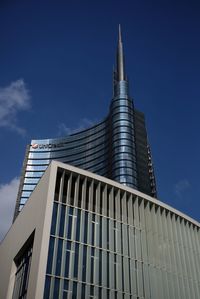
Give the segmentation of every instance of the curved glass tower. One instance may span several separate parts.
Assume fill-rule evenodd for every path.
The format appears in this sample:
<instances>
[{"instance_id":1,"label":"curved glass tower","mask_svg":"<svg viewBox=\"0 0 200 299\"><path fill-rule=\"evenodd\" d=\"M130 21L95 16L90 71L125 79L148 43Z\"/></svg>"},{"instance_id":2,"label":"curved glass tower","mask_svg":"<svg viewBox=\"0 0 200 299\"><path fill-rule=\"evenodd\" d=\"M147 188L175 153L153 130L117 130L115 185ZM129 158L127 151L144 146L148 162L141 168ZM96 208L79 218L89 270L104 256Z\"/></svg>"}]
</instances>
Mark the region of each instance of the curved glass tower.
<instances>
[{"instance_id":1,"label":"curved glass tower","mask_svg":"<svg viewBox=\"0 0 200 299\"><path fill-rule=\"evenodd\" d=\"M137 178L136 159L135 137L134 120L134 113L133 102L129 96L128 87L128 81L125 74L124 61L123 48L121 36L121 31L119 26L119 34L117 54L117 68L114 74L114 93L110 109L111 126L112 146L111 156L112 166L112 173L111 178L119 182L134 188L138 188Z\"/></svg>"},{"instance_id":2,"label":"curved glass tower","mask_svg":"<svg viewBox=\"0 0 200 299\"><path fill-rule=\"evenodd\" d=\"M127 77L125 72L125 68L121 30L119 26L119 33L117 51L116 67L113 77L113 98L110 105L108 116L101 122L87 129L72 135L60 138L37 140L32 140L30 145L28 145L23 165L18 195L16 203L14 218L15 219L51 161L56 160L73 165L109 178L138 190L151 196L156 197L156 187L150 149L147 139L146 127L145 126L144 114L135 109L132 100L129 95Z\"/></svg>"}]
</instances>

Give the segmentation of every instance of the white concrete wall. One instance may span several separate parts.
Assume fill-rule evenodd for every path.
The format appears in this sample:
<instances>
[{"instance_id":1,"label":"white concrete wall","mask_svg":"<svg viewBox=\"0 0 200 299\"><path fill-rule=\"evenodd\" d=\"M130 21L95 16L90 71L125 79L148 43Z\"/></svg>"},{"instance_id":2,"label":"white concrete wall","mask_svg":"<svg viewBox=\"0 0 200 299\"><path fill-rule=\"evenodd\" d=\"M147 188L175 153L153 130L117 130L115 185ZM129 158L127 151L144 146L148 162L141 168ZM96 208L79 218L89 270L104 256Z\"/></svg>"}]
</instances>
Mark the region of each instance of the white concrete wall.
<instances>
[{"instance_id":1,"label":"white concrete wall","mask_svg":"<svg viewBox=\"0 0 200 299\"><path fill-rule=\"evenodd\" d=\"M38 184L21 212L5 237L0 246L0 299L11 299L12 297L16 266L13 260L33 231L35 230L32 259L29 280L29 284L27 296L27 299L42 298L45 278L47 257L48 251L50 228L53 203L53 198L55 186L56 172L56 168L55 164L51 164L48 168Z\"/></svg>"},{"instance_id":2,"label":"white concrete wall","mask_svg":"<svg viewBox=\"0 0 200 299\"><path fill-rule=\"evenodd\" d=\"M105 183L112 186L128 192L139 198L141 198L143 202L150 204L152 203L160 208L163 208L167 210L180 217L199 228L200 224L196 221L165 204L153 198L142 193L113 181L97 175L63 163L53 161L48 168L28 201L6 236L0 246L0 299L11 299L12 295L15 276L14 276L16 268L13 260L33 231L35 230L35 235L33 247L32 262L30 272L27 299L39 299L43 297L47 258L48 250L50 229L54 195L57 167L60 167L68 170Z\"/></svg>"}]
</instances>

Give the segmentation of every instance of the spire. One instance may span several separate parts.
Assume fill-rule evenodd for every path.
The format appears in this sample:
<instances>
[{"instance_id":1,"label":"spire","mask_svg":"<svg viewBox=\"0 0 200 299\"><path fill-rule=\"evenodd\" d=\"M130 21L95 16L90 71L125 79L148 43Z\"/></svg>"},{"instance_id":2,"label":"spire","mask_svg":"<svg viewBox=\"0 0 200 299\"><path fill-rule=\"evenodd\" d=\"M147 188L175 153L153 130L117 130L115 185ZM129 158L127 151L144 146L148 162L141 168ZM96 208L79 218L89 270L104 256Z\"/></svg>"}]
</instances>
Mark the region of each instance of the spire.
<instances>
[{"instance_id":1,"label":"spire","mask_svg":"<svg viewBox=\"0 0 200 299\"><path fill-rule=\"evenodd\" d=\"M123 43L122 42L121 29L121 25L119 23L119 31L118 35L119 37L118 38L119 42Z\"/></svg>"},{"instance_id":2,"label":"spire","mask_svg":"<svg viewBox=\"0 0 200 299\"><path fill-rule=\"evenodd\" d=\"M121 26L119 23L119 29L118 40L117 57L117 77L118 81L125 80L125 76L124 63L123 46L122 41L121 30Z\"/></svg>"}]
</instances>

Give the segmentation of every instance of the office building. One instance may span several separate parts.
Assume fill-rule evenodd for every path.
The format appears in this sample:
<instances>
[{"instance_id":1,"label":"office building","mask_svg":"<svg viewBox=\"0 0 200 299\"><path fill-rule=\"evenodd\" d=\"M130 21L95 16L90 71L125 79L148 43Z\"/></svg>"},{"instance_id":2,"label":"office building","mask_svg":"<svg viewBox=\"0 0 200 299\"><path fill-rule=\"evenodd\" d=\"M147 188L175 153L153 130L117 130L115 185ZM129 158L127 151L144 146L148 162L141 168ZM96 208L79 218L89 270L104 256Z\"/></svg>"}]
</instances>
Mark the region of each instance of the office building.
<instances>
[{"instance_id":1,"label":"office building","mask_svg":"<svg viewBox=\"0 0 200 299\"><path fill-rule=\"evenodd\" d=\"M56 160L73 165L111 179L131 187L151 196L156 197L157 192L150 148L147 137L144 114L134 108L133 101L129 94L128 81L126 76L122 41L120 27L117 50L116 69L113 75L113 98L110 105L108 116L101 122L87 129L72 135L62 138L38 140L32 140L31 145L27 146L16 204L14 218L14 220L23 207L28 198L51 161Z\"/></svg>"},{"instance_id":2,"label":"office building","mask_svg":"<svg viewBox=\"0 0 200 299\"><path fill-rule=\"evenodd\" d=\"M112 180L84 170L59 162L54 161L50 164L0 246L0 267L1 271L0 288L0 298L15 299L21 298L32 299L59 299L86 299L90 298L107 299L200 299L200 246L199 223L167 205L141 192Z\"/></svg>"},{"instance_id":3,"label":"office building","mask_svg":"<svg viewBox=\"0 0 200 299\"><path fill-rule=\"evenodd\" d=\"M0 245L0 267L1 271L0 288L0 298L13 299L59 299L200 299L200 223L156 199L156 188L150 148L145 127L144 115L133 107L133 102L128 93L128 81L125 74L123 50L120 29L117 54L117 64L113 82L114 92L108 115L102 122L84 131L60 139L34 140L27 147L15 212L15 220L9 231Z\"/></svg>"}]
</instances>

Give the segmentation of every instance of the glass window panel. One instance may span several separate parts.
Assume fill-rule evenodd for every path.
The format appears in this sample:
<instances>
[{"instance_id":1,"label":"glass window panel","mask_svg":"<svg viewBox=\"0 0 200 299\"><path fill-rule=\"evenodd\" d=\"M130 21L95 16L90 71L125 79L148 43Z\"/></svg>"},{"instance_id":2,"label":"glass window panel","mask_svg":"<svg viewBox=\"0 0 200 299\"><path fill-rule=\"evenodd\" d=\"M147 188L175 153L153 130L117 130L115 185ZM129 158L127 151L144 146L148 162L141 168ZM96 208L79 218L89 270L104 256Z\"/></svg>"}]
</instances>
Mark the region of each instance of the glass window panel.
<instances>
[{"instance_id":1,"label":"glass window panel","mask_svg":"<svg viewBox=\"0 0 200 299\"><path fill-rule=\"evenodd\" d=\"M24 197L29 198L32 192L33 191L27 192L29 191L23 191L21 196Z\"/></svg>"},{"instance_id":2,"label":"glass window panel","mask_svg":"<svg viewBox=\"0 0 200 299\"><path fill-rule=\"evenodd\" d=\"M71 241L67 241L66 246L66 254L65 265L64 276L67 278L69 275L70 257L71 257Z\"/></svg>"},{"instance_id":3,"label":"glass window panel","mask_svg":"<svg viewBox=\"0 0 200 299\"><path fill-rule=\"evenodd\" d=\"M78 299L77 296L77 282L73 282L73 286L72 299Z\"/></svg>"},{"instance_id":4,"label":"glass window panel","mask_svg":"<svg viewBox=\"0 0 200 299\"><path fill-rule=\"evenodd\" d=\"M61 237L63 237L64 233L65 222L66 208L65 206L61 205L60 206L60 220L59 235Z\"/></svg>"},{"instance_id":5,"label":"glass window panel","mask_svg":"<svg viewBox=\"0 0 200 299\"><path fill-rule=\"evenodd\" d=\"M99 285L102 285L102 250L99 250Z\"/></svg>"},{"instance_id":6,"label":"glass window panel","mask_svg":"<svg viewBox=\"0 0 200 299\"><path fill-rule=\"evenodd\" d=\"M80 211L78 208L77 213L76 221L77 219L76 224L76 239L75 237L76 241L79 241L80 237L80 230L81 216L81 210Z\"/></svg>"},{"instance_id":7,"label":"glass window panel","mask_svg":"<svg viewBox=\"0 0 200 299\"><path fill-rule=\"evenodd\" d=\"M23 191L31 191L31 193L34 189L35 187L35 183L34 185L32 184L24 184L23 189Z\"/></svg>"},{"instance_id":8,"label":"glass window panel","mask_svg":"<svg viewBox=\"0 0 200 299\"><path fill-rule=\"evenodd\" d=\"M68 280L64 280L63 291L63 295L62 299L68 299L68 294L70 293L68 287L69 289L69 281Z\"/></svg>"},{"instance_id":9,"label":"glass window panel","mask_svg":"<svg viewBox=\"0 0 200 299\"><path fill-rule=\"evenodd\" d=\"M78 268L79 254L79 245L77 242L75 245L75 251L74 266L74 278L78 278Z\"/></svg>"},{"instance_id":10,"label":"glass window panel","mask_svg":"<svg viewBox=\"0 0 200 299\"><path fill-rule=\"evenodd\" d=\"M57 250L56 265L56 270L55 274L58 276L60 276L61 269L62 257L63 241L64 240L58 239L58 246Z\"/></svg>"},{"instance_id":11,"label":"glass window panel","mask_svg":"<svg viewBox=\"0 0 200 299\"><path fill-rule=\"evenodd\" d=\"M80 207L81 209L82 199L83 185L83 179L80 179L79 182L78 199L78 207Z\"/></svg>"},{"instance_id":12,"label":"glass window panel","mask_svg":"<svg viewBox=\"0 0 200 299\"><path fill-rule=\"evenodd\" d=\"M86 279L87 264L87 247L85 244L83 247L83 258L82 273L82 281L84 281L85 283Z\"/></svg>"},{"instance_id":13,"label":"glass window panel","mask_svg":"<svg viewBox=\"0 0 200 299\"><path fill-rule=\"evenodd\" d=\"M51 225L51 234L54 235L55 235L56 229L57 218L58 208L58 204L56 203L54 203L53 208L52 222Z\"/></svg>"},{"instance_id":14,"label":"glass window panel","mask_svg":"<svg viewBox=\"0 0 200 299\"><path fill-rule=\"evenodd\" d=\"M39 180L39 178L25 178L24 181L25 185L26 183L29 184L37 184Z\"/></svg>"},{"instance_id":15,"label":"glass window panel","mask_svg":"<svg viewBox=\"0 0 200 299\"><path fill-rule=\"evenodd\" d=\"M43 166L39 165L32 166L34 165L27 165L26 168L27 171L45 171L48 166L47 165Z\"/></svg>"},{"instance_id":16,"label":"glass window panel","mask_svg":"<svg viewBox=\"0 0 200 299\"><path fill-rule=\"evenodd\" d=\"M47 269L47 274L51 274L52 272L52 265L53 261L54 249L55 238L51 237L50 236L49 249L48 254Z\"/></svg>"},{"instance_id":17,"label":"glass window panel","mask_svg":"<svg viewBox=\"0 0 200 299\"><path fill-rule=\"evenodd\" d=\"M25 173L25 177L33 178L31 177L36 178L41 178L41 177L44 173L45 172L41 172L37 171L39 172L35 171L37 172L26 171Z\"/></svg>"},{"instance_id":18,"label":"glass window panel","mask_svg":"<svg viewBox=\"0 0 200 299\"><path fill-rule=\"evenodd\" d=\"M85 215L85 221L84 228L85 226L84 235L84 243L87 243L88 227L88 213L86 210Z\"/></svg>"},{"instance_id":19,"label":"glass window panel","mask_svg":"<svg viewBox=\"0 0 200 299\"><path fill-rule=\"evenodd\" d=\"M69 208L68 221L68 227L67 238L70 239L71 239L72 231L73 216L73 208L71 207Z\"/></svg>"},{"instance_id":20,"label":"glass window panel","mask_svg":"<svg viewBox=\"0 0 200 299\"><path fill-rule=\"evenodd\" d=\"M48 276L46 276L45 284L44 295L43 299L49 299L50 295L51 280L52 279Z\"/></svg>"},{"instance_id":21,"label":"glass window panel","mask_svg":"<svg viewBox=\"0 0 200 299\"><path fill-rule=\"evenodd\" d=\"M56 278L55 278L53 295L53 298L59 298L59 293L60 279Z\"/></svg>"}]
</instances>

